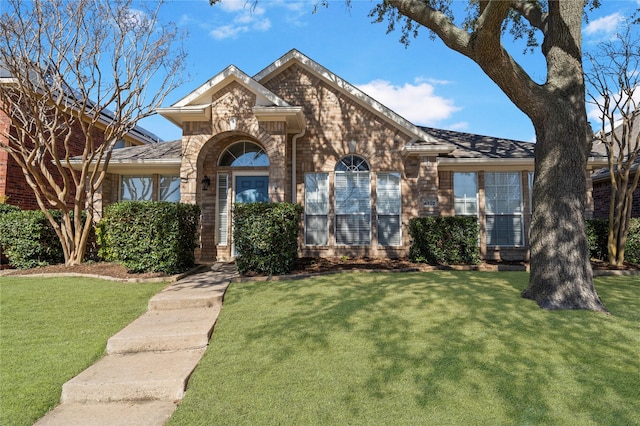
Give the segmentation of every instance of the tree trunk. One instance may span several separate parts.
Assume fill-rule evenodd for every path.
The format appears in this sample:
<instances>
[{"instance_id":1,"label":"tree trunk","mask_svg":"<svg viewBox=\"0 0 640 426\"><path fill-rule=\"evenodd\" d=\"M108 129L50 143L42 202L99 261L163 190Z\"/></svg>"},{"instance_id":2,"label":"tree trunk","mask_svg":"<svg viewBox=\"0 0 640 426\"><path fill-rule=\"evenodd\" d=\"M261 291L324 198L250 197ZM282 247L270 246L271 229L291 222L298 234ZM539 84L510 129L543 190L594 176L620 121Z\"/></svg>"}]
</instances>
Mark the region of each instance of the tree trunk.
<instances>
[{"instance_id":1,"label":"tree trunk","mask_svg":"<svg viewBox=\"0 0 640 426\"><path fill-rule=\"evenodd\" d=\"M585 309L607 312L594 289L585 221L586 191L586 167L591 144L587 130L586 114L567 96L558 96L546 106L549 112L544 118L534 121L537 139L535 155L535 179L533 191L533 212L530 235L531 269L529 286L521 295L536 301L540 307L548 309ZM557 140L560 134L564 140Z\"/></svg>"}]
</instances>

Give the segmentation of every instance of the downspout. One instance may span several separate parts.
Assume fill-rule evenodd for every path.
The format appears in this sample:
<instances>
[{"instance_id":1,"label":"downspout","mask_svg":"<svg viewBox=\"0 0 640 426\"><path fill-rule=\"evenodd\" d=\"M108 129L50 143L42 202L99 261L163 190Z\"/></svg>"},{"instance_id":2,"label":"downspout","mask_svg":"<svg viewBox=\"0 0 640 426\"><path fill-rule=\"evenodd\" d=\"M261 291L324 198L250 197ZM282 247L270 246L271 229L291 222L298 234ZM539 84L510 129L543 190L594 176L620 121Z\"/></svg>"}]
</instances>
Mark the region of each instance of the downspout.
<instances>
[{"instance_id":1,"label":"downspout","mask_svg":"<svg viewBox=\"0 0 640 426\"><path fill-rule=\"evenodd\" d=\"M303 126L301 133L295 134L292 138L292 192L291 199L293 204L297 203L297 187L296 183L297 165L296 167L297 159L297 139L305 134L306 130L306 126Z\"/></svg>"}]
</instances>

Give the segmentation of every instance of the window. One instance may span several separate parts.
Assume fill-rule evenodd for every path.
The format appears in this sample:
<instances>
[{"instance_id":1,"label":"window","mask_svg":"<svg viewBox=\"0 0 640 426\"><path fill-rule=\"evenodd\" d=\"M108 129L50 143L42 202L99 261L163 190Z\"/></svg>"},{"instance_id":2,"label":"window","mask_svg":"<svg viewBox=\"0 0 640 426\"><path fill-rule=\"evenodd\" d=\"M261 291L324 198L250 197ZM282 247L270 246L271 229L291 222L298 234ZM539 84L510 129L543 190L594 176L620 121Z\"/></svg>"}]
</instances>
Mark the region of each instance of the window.
<instances>
[{"instance_id":1,"label":"window","mask_svg":"<svg viewBox=\"0 0 640 426\"><path fill-rule=\"evenodd\" d=\"M314 173L305 175L305 244L310 245L328 245L328 226L329 204L329 177L327 173Z\"/></svg>"},{"instance_id":2,"label":"window","mask_svg":"<svg viewBox=\"0 0 640 426\"><path fill-rule=\"evenodd\" d=\"M218 174L217 191L217 219L216 223L217 229L217 243L221 245L226 245L228 242L228 196L228 174Z\"/></svg>"},{"instance_id":3,"label":"window","mask_svg":"<svg viewBox=\"0 0 640 426\"><path fill-rule=\"evenodd\" d=\"M351 155L344 158L336 165L335 182L335 236L337 245L369 245L371 241L371 195L369 166L362 157Z\"/></svg>"},{"instance_id":4,"label":"window","mask_svg":"<svg viewBox=\"0 0 640 426\"><path fill-rule=\"evenodd\" d=\"M152 200L152 176L121 176L120 200L125 201L137 201Z\"/></svg>"},{"instance_id":5,"label":"window","mask_svg":"<svg viewBox=\"0 0 640 426\"><path fill-rule=\"evenodd\" d=\"M473 172L471 173L453 173L454 191L454 199L455 215L477 215L478 210L477 193L477 174Z\"/></svg>"},{"instance_id":6,"label":"window","mask_svg":"<svg viewBox=\"0 0 640 426\"><path fill-rule=\"evenodd\" d=\"M234 144L227 148L220 157L219 166L238 167L262 167L269 166L270 162L268 157L264 150L258 145L254 143L245 141Z\"/></svg>"},{"instance_id":7,"label":"window","mask_svg":"<svg viewBox=\"0 0 640 426\"><path fill-rule=\"evenodd\" d=\"M161 175L159 178L159 200L161 201L180 202L180 177L176 175Z\"/></svg>"},{"instance_id":8,"label":"window","mask_svg":"<svg viewBox=\"0 0 640 426\"><path fill-rule=\"evenodd\" d=\"M401 182L399 173L378 173L376 182L377 216L377 234L378 244L384 246L398 246L402 244L401 235Z\"/></svg>"},{"instance_id":9,"label":"window","mask_svg":"<svg viewBox=\"0 0 640 426\"><path fill-rule=\"evenodd\" d=\"M523 244L522 237L522 218L521 185L520 174L516 172L511 173L485 173L486 220L487 236L487 245L494 246L498 245L511 246L519 246Z\"/></svg>"}]
</instances>

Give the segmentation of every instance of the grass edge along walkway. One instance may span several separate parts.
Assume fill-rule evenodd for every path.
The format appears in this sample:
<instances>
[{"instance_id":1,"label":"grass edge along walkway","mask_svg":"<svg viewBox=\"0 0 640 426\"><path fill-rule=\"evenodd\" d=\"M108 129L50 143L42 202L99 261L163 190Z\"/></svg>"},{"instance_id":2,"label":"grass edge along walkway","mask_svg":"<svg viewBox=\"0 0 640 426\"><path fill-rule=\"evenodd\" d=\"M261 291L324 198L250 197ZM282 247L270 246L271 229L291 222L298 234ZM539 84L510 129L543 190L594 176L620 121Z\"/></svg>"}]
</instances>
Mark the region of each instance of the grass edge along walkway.
<instances>
[{"instance_id":1,"label":"grass edge along walkway","mask_svg":"<svg viewBox=\"0 0 640 426\"><path fill-rule=\"evenodd\" d=\"M145 312L148 300L168 283L126 283L90 278L68 277L51 278L33 277L1 277L0 284L0 418L1 425L30 425L59 403L62 384L82 371L103 356L107 339Z\"/></svg>"},{"instance_id":2,"label":"grass edge along walkway","mask_svg":"<svg viewBox=\"0 0 640 426\"><path fill-rule=\"evenodd\" d=\"M337 424L492 424L640 424L640 287L636 277L605 277L596 279L597 290L613 316L585 311L543 311L534 303L518 296L527 284L528 274L521 272L446 272L418 273L349 273L292 281L231 283L209 349L192 375L186 395L168 425Z\"/></svg>"}]
</instances>

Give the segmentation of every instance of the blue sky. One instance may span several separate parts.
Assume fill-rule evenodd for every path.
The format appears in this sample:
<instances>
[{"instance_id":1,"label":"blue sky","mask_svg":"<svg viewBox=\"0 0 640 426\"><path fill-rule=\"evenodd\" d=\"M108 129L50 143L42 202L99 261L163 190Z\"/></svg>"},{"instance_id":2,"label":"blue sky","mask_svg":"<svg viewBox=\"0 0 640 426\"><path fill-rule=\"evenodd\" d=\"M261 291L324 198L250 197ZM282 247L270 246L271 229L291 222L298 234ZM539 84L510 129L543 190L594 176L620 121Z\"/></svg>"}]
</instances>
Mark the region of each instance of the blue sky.
<instances>
[{"instance_id":1,"label":"blue sky","mask_svg":"<svg viewBox=\"0 0 640 426\"><path fill-rule=\"evenodd\" d=\"M386 33L386 24L373 24L367 14L376 2L367 0L352 0L349 11L342 0L331 1L328 8L320 7L316 14L312 13L315 0L260 0L254 10L243 0L225 0L211 7L207 0L173 0L164 5L163 17L174 22L189 33L186 43L189 80L169 95L162 106L170 106L231 64L253 76L294 47L415 124L526 141L534 141L534 130L529 120L472 61L449 49L440 40L431 40L426 29L406 48L399 42L400 32ZM640 0L603 0L601 8L591 13L589 22L583 26L584 50L612 36L624 18L630 16L640 5ZM513 43L505 36L511 47L510 51L537 82L544 82L546 66L540 53L522 55L524 42ZM180 139L180 129L163 118L156 116L143 120L140 124L164 140ZM454 7L459 9L456 18L463 18L466 1L454 1Z\"/></svg>"}]
</instances>

